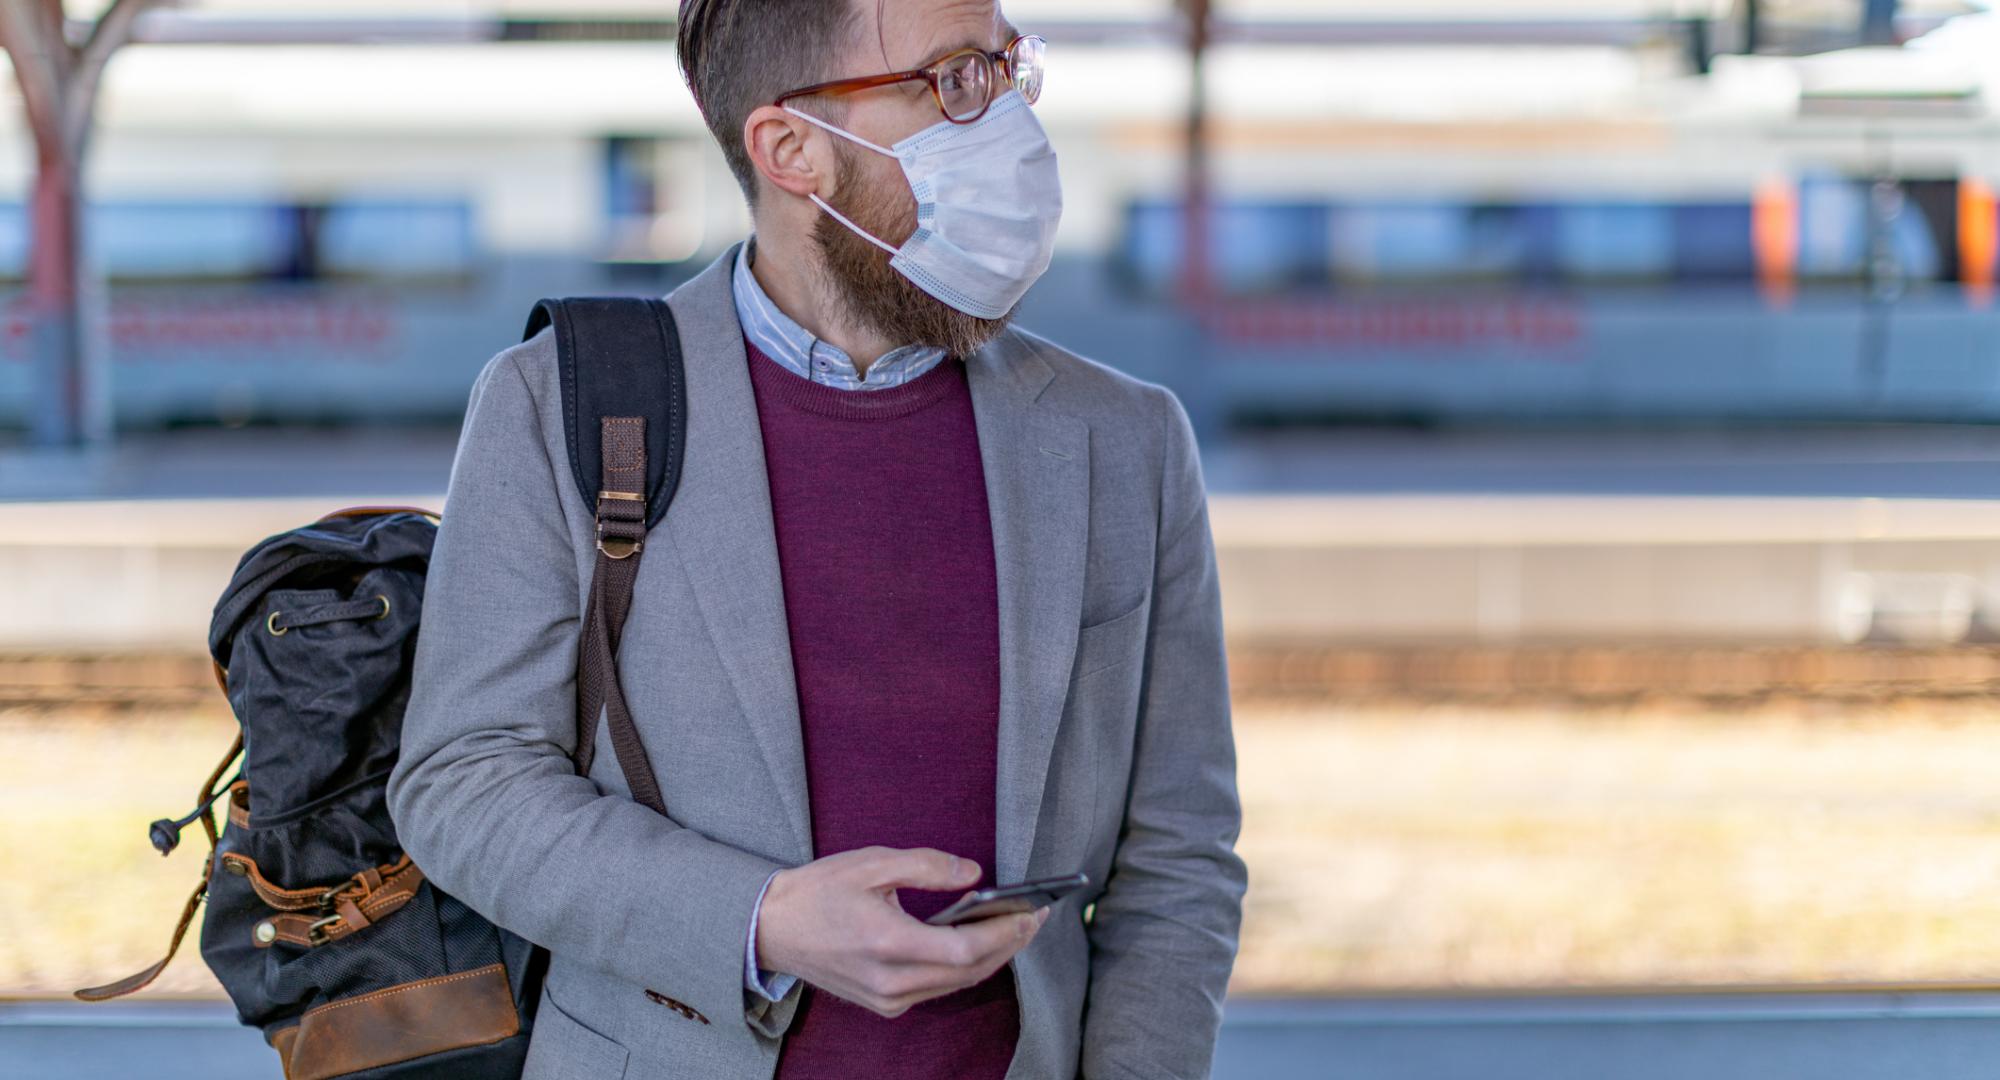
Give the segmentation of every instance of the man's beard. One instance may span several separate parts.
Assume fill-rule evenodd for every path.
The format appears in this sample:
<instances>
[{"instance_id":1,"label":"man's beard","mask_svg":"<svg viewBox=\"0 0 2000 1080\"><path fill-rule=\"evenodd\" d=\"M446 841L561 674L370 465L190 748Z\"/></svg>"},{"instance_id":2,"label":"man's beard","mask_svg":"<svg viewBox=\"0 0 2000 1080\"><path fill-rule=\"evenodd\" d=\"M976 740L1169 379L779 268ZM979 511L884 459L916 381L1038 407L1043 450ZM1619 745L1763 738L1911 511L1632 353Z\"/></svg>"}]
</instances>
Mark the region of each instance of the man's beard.
<instances>
[{"instance_id":1,"label":"man's beard","mask_svg":"<svg viewBox=\"0 0 2000 1080\"><path fill-rule=\"evenodd\" d=\"M942 347L955 357L967 357L1004 330L1019 304L993 320L975 317L944 304L889 265L890 254L823 212L814 224L812 236L826 272L825 285L833 300L860 323L894 343L893 347L910 344ZM836 145L840 169L829 203L862 228L885 241L905 233L912 201L907 193L870 196L856 179L861 175L857 149Z\"/></svg>"}]
</instances>

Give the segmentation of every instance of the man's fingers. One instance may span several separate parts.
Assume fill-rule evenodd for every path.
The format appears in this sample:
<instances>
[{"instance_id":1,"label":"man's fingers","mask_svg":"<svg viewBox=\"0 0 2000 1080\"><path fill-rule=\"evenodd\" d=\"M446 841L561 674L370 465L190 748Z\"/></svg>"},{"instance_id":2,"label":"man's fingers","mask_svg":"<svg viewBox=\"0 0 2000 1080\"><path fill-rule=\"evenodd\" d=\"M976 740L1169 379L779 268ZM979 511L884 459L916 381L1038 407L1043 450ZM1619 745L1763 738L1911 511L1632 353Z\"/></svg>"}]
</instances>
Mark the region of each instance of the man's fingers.
<instances>
[{"instance_id":1,"label":"man's fingers","mask_svg":"<svg viewBox=\"0 0 2000 1080\"><path fill-rule=\"evenodd\" d=\"M873 887L880 887L942 890L972 885L979 880L981 869L977 863L937 849L898 849L882 848L874 852L863 869Z\"/></svg>"},{"instance_id":2,"label":"man's fingers","mask_svg":"<svg viewBox=\"0 0 2000 1080\"><path fill-rule=\"evenodd\" d=\"M1032 937L1035 924L1032 916L1008 915L983 921L1003 925L995 941L977 942L974 936L953 931L943 951L955 959L947 962L904 961L880 961L865 981L865 1005L883 1015L894 1016L918 1002L945 995L984 981L1012 958Z\"/></svg>"},{"instance_id":3,"label":"man's fingers","mask_svg":"<svg viewBox=\"0 0 2000 1080\"><path fill-rule=\"evenodd\" d=\"M998 956L1002 961L1030 939L1039 924L1033 913L994 916L950 927L935 927L913 921L890 941L884 962L965 969L981 966Z\"/></svg>"}]
</instances>

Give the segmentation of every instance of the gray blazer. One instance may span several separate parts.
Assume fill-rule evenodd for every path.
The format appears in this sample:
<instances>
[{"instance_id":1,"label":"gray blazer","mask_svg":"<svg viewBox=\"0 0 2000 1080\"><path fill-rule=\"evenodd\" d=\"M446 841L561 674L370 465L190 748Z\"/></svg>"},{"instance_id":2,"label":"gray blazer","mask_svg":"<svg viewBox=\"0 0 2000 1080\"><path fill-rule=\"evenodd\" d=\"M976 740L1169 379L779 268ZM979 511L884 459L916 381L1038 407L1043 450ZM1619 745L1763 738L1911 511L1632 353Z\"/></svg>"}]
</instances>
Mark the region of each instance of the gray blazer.
<instances>
[{"instance_id":1,"label":"gray blazer","mask_svg":"<svg viewBox=\"0 0 2000 1080\"><path fill-rule=\"evenodd\" d=\"M388 806L408 852L438 886L552 953L525 1071L526 1080L611 1080L620 1076L768 1080L802 986L769 1003L744 988L744 950L752 904L770 871L812 860L805 766L760 431L731 289L732 249L668 297L685 343L688 408L684 470L674 505L648 538L621 651L623 681L671 818L632 802L613 754L599 753L587 778L571 762L578 629L594 563L594 523L567 467L555 347L548 330L491 358L471 389L429 577L400 759L388 783ZM1234 850L1240 821L1217 575L1196 444L1185 409L1169 390L1065 351L1025 331L1010 330L966 360L995 538L1001 662L995 881L1087 871L1092 889L1058 904L1036 938L1012 960L1022 1023L1009 1078L1206 1077L1237 942L1247 869Z\"/></svg>"}]
</instances>

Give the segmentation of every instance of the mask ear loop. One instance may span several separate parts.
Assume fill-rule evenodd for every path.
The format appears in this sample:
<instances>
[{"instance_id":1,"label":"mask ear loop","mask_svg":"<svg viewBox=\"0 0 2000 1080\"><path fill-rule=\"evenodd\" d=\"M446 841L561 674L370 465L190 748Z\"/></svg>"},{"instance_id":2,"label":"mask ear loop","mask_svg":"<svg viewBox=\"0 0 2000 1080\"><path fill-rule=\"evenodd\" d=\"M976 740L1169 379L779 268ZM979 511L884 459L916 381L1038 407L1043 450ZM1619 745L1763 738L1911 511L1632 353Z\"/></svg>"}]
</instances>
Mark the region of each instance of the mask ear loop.
<instances>
[{"instance_id":1,"label":"mask ear loop","mask_svg":"<svg viewBox=\"0 0 2000 1080\"><path fill-rule=\"evenodd\" d=\"M808 196L817 206L855 233L893 256L901 255L900 250L876 237L833 208L815 193ZM868 148L893 158L901 158L896 153L792 107L783 106L786 111L826 130Z\"/></svg>"},{"instance_id":2,"label":"mask ear loop","mask_svg":"<svg viewBox=\"0 0 2000 1080\"><path fill-rule=\"evenodd\" d=\"M821 128L889 157L901 158L896 152L855 135L837 126L790 106L783 106L784 110Z\"/></svg>"},{"instance_id":3,"label":"mask ear loop","mask_svg":"<svg viewBox=\"0 0 2000 1080\"><path fill-rule=\"evenodd\" d=\"M899 249L888 244L873 235L833 208L815 193L808 196L817 206L855 233L888 253L893 257L901 254Z\"/></svg>"}]
</instances>

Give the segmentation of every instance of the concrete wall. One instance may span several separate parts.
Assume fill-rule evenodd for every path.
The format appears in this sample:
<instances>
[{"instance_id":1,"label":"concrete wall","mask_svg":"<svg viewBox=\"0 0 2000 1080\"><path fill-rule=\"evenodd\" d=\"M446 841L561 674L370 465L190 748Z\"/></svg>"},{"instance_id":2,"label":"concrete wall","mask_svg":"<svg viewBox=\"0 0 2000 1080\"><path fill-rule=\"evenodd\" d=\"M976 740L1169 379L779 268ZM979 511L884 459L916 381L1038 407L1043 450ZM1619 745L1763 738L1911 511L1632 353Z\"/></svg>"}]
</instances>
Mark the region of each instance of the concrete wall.
<instances>
[{"instance_id":1,"label":"concrete wall","mask_svg":"<svg viewBox=\"0 0 2000 1080\"><path fill-rule=\"evenodd\" d=\"M1878 638L1935 643L1986 637L1988 617L2000 625L2000 502L1832 499L1219 496L1211 501L1228 630L1236 639L1297 638L1365 643L1703 642L1828 643ZM388 504L442 508L441 494L298 498L0 504L0 649L202 649L213 605L243 552L257 540L347 505Z\"/></svg>"}]
</instances>

